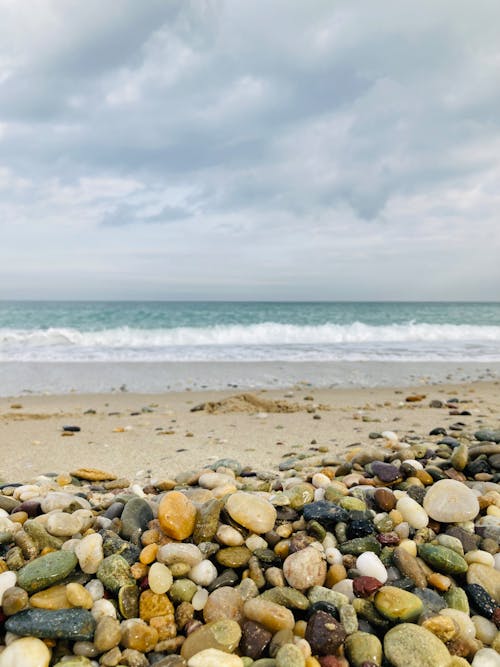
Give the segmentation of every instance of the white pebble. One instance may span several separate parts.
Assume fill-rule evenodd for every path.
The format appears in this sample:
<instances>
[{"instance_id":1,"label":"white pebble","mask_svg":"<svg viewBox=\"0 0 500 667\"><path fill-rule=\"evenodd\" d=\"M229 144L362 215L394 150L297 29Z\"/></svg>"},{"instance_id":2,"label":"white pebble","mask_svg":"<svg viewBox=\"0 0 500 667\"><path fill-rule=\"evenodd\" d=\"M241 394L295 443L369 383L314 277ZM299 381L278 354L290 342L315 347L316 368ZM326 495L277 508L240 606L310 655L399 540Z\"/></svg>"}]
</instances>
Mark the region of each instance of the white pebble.
<instances>
[{"instance_id":1,"label":"white pebble","mask_svg":"<svg viewBox=\"0 0 500 667\"><path fill-rule=\"evenodd\" d=\"M378 556L372 552L366 552L360 555L359 555L356 561L356 567L363 576L373 577L382 583L386 582L388 577L387 570Z\"/></svg>"},{"instance_id":2,"label":"white pebble","mask_svg":"<svg viewBox=\"0 0 500 667\"><path fill-rule=\"evenodd\" d=\"M98 533L93 533L86 536L80 540L74 551L82 571L88 574L95 574L104 558L103 547L103 541L102 536Z\"/></svg>"},{"instance_id":3,"label":"white pebble","mask_svg":"<svg viewBox=\"0 0 500 667\"><path fill-rule=\"evenodd\" d=\"M459 629L459 636L467 640L474 640L476 633L476 628L470 617L467 613L451 608L445 608L440 611L440 614L451 618L457 625Z\"/></svg>"},{"instance_id":4,"label":"white pebble","mask_svg":"<svg viewBox=\"0 0 500 667\"><path fill-rule=\"evenodd\" d=\"M500 570L500 552L499 552L495 554L494 558L495 564L494 566L496 570Z\"/></svg>"},{"instance_id":5,"label":"white pebble","mask_svg":"<svg viewBox=\"0 0 500 667\"><path fill-rule=\"evenodd\" d=\"M388 431L382 431L381 436L385 439L389 442L389 443L394 444L399 442L399 438L398 436L395 432L386 430Z\"/></svg>"},{"instance_id":6,"label":"white pebble","mask_svg":"<svg viewBox=\"0 0 500 667\"><path fill-rule=\"evenodd\" d=\"M0 667L48 667L51 657L51 653L46 644L39 639L31 637L26 637L16 640L9 644L0 655Z\"/></svg>"},{"instance_id":7,"label":"white pebble","mask_svg":"<svg viewBox=\"0 0 500 667\"><path fill-rule=\"evenodd\" d=\"M490 553L486 551L482 550L474 550L469 552L465 555L465 559L467 563L480 563L491 567L495 567L495 560L494 556Z\"/></svg>"},{"instance_id":8,"label":"white pebble","mask_svg":"<svg viewBox=\"0 0 500 667\"><path fill-rule=\"evenodd\" d=\"M209 560L202 560L201 562L192 567L188 577L197 584L201 586L207 586L215 580L218 575L217 567Z\"/></svg>"},{"instance_id":9,"label":"white pebble","mask_svg":"<svg viewBox=\"0 0 500 667\"><path fill-rule=\"evenodd\" d=\"M490 648L482 648L476 653L470 667L500 667L500 655L494 649Z\"/></svg>"},{"instance_id":10,"label":"white pebble","mask_svg":"<svg viewBox=\"0 0 500 667\"><path fill-rule=\"evenodd\" d=\"M85 587L91 595L93 600L96 601L103 598L104 594L104 587L101 581L97 579L93 579L87 583Z\"/></svg>"},{"instance_id":11,"label":"white pebble","mask_svg":"<svg viewBox=\"0 0 500 667\"><path fill-rule=\"evenodd\" d=\"M16 585L17 577L16 572L12 571L6 571L0 574L0 607L2 603L3 596L6 590Z\"/></svg>"},{"instance_id":12,"label":"white pebble","mask_svg":"<svg viewBox=\"0 0 500 667\"><path fill-rule=\"evenodd\" d=\"M245 544L249 550L253 552L258 549L263 549L268 547L267 542L260 535L254 534L250 534L245 541Z\"/></svg>"},{"instance_id":13,"label":"white pebble","mask_svg":"<svg viewBox=\"0 0 500 667\"><path fill-rule=\"evenodd\" d=\"M408 522L404 521L397 525L396 525L394 529L395 531L401 539L405 539L408 538L409 534L409 530L410 526L409 526Z\"/></svg>"},{"instance_id":14,"label":"white pebble","mask_svg":"<svg viewBox=\"0 0 500 667\"><path fill-rule=\"evenodd\" d=\"M195 544L181 543L169 543L160 547L157 554L157 560L167 565L171 565L175 563L185 563L192 567L203 560L203 555L199 548Z\"/></svg>"},{"instance_id":15,"label":"white pebble","mask_svg":"<svg viewBox=\"0 0 500 667\"><path fill-rule=\"evenodd\" d=\"M150 589L156 594L164 594L169 590L173 582L173 577L169 568L162 563L156 562L151 565L148 575L148 581Z\"/></svg>"},{"instance_id":16,"label":"white pebble","mask_svg":"<svg viewBox=\"0 0 500 667\"><path fill-rule=\"evenodd\" d=\"M209 596L208 591L204 588L199 588L193 597L191 603L195 610L198 611L202 610L205 606Z\"/></svg>"},{"instance_id":17,"label":"white pebble","mask_svg":"<svg viewBox=\"0 0 500 667\"><path fill-rule=\"evenodd\" d=\"M485 644L490 645L492 644L495 638L497 633L497 629L494 623L482 616L476 615L471 617L471 619L475 626L476 630L476 638Z\"/></svg>"},{"instance_id":18,"label":"white pebble","mask_svg":"<svg viewBox=\"0 0 500 667\"><path fill-rule=\"evenodd\" d=\"M231 526L225 524L221 524L218 529L216 533L216 539L222 544L229 546L241 546L244 542L244 538L242 534L237 530Z\"/></svg>"},{"instance_id":19,"label":"white pebble","mask_svg":"<svg viewBox=\"0 0 500 667\"><path fill-rule=\"evenodd\" d=\"M331 589L332 590L341 593L347 597L350 603L354 599L353 586L353 579L344 579L335 584Z\"/></svg>"},{"instance_id":20,"label":"white pebble","mask_svg":"<svg viewBox=\"0 0 500 667\"><path fill-rule=\"evenodd\" d=\"M91 613L96 621L103 617L109 616L116 619L116 609L110 600L102 598L95 601L91 609Z\"/></svg>"},{"instance_id":21,"label":"white pebble","mask_svg":"<svg viewBox=\"0 0 500 667\"><path fill-rule=\"evenodd\" d=\"M139 497L144 498L145 494L142 488L139 484L133 484L130 489L133 494Z\"/></svg>"},{"instance_id":22,"label":"white pebble","mask_svg":"<svg viewBox=\"0 0 500 667\"><path fill-rule=\"evenodd\" d=\"M225 474L214 472L206 472L201 475L198 480L198 484L203 488L208 489L214 489L220 486L224 486L228 484L234 484L234 477Z\"/></svg>"},{"instance_id":23,"label":"white pebble","mask_svg":"<svg viewBox=\"0 0 500 667\"><path fill-rule=\"evenodd\" d=\"M226 653L214 648L208 648L197 653L188 660L187 667L243 667L244 664L241 658L233 654Z\"/></svg>"},{"instance_id":24,"label":"white pebble","mask_svg":"<svg viewBox=\"0 0 500 667\"><path fill-rule=\"evenodd\" d=\"M316 488L314 492L314 501L316 502L324 500L325 496L325 492L326 493L324 488Z\"/></svg>"},{"instance_id":25,"label":"white pebble","mask_svg":"<svg viewBox=\"0 0 500 667\"><path fill-rule=\"evenodd\" d=\"M311 481L313 485L317 488L326 488L331 482L330 478L326 475L322 473L315 473L312 477Z\"/></svg>"},{"instance_id":26,"label":"white pebble","mask_svg":"<svg viewBox=\"0 0 500 667\"><path fill-rule=\"evenodd\" d=\"M396 508L403 516L404 521L407 521L412 528L417 529L423 528L427 526L429 521L429 518L426 512L422 506L409 496L406 496L397 501Z\"/></svg>"},{"instance_id":27,"label":"white pebble","mask_svg":"<svg viewBox=\"0 0 500 667\"><path fill-rule=\"evenodd\" d=\"M342 564L343 560L341 551L334 547L327 547L325 551L326 558L329 565Z\"/></svg>"}]
</instances>

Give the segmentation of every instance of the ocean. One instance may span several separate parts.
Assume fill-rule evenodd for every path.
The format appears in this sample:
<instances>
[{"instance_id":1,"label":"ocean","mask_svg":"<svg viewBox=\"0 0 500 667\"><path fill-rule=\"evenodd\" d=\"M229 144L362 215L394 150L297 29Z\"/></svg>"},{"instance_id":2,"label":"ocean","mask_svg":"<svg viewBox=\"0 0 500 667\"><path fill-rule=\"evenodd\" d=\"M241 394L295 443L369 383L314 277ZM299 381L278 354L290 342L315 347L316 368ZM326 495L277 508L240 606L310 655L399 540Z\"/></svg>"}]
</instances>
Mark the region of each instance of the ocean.
<instances>
[{"instance_id":1,"label":"ocean","mask_svg":"<svg viewBox=\"0 0 500 667\"><path fill-rule=\"evenodd\" d=\"M183 378L183 371L202 370L207 377L193 380L191 385L216 388L230 385L235 366L239 367L238 384L245 384L244 374L254 377L257 368L285 368L277 384L296 380L294 370L302 377L309 365L317 383L331 386L339 383L316 377L323 366L340 369L346 364L358 369L388 368L390 364L416 364L427 370L437 364L443 369L467 364L496 377L496 365L500 363L500 303L376 302L55 302L0 302L0 393L26 391L30 388L18 384L33 383L33 369L37 372L36 391L65 391L70 386L79 390L99 390L109 386L100 382L83 386L77 378L118 368L127 369L126 378L137 375L133 388L145 391L159 390L156 380L138 379L146 366L150 369L168 366L179 387L189 384L189 377ZM75 376L75 364L78 372L74 381L51 381L49 376L64 375L64 367ZM274 380L262 379L261 386L276 385ZM8 378L14 373L22 376L17 384ZM258 375L248 385L259 384ZM161 388L173 387L162 381ZM43 383L43 369L48 380Z\"/></svg>"}]
</instances>

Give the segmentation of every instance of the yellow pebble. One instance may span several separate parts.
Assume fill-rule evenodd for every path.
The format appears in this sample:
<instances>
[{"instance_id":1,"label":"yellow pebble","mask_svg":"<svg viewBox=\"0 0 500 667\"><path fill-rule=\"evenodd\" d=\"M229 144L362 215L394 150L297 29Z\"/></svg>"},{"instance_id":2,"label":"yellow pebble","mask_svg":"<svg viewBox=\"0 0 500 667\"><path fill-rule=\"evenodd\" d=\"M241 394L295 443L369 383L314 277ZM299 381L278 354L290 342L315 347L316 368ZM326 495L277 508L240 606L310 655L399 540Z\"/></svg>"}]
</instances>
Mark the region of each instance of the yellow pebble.
<instances>
[{"instance_id":1,"label":"yellow pebble","mask_svg":"<svg viewBox=\"0 0 500 667\"><path fill-rule=\"evenodd\" d=\"M330 588L340 581L344 580L347 576L347 572L345 567L343 564L339 563L330 566L328 570L325 585L326 587Z\"/></svg>"},{"instance_id":2,"label":"yellow pebble","mask_svg":"<svg viewBox=\"0 0 500 667\"><path fill-rule=\"evenodd\" d=\"M148 567L144 563L136 562L131 566L130 571L133 578L137 580L141 579L146 576L148 571Z\"/></svg>"},{"instance_id":3,"label":"yellow pebble","mask_svg":"<svg viewBox=\"0 0 500 667\"><path fill-rule=\"evenodd\" d=\"M310 658L306 658L305 667L321 667L321 666L318 660L314 657L308 657Z\"/></svg>"},{"instance_id":4,"label":"yellow pebble","mask_svg":"<svg viewBox=\"0 0 500 667\"><path fill-rule=\"evenodd\" d=\"M490 505L487 510L487 515L498 517L500 517L500 508L494 505Z\"/></svg>"},{"instance_id":5,"label":"yellow pebble","mask_svg":"<svg viewBox=\"0 0 500 667\"><path fill-rule=\"evenodd\" d=\"M282 559L286 558L289 554L290 542L289 540L282 540L276 544L274 548L274 552Z\"/></svg>"},{"instance_id":6,"label":"yellow pebble","mask_svg":"<svg viewBox=\"0 0 500 667\"><path fill-rule=\"evenodd\" d=\"M427 577L428 583L435 588L440 591L447 591L450 587L452 583L451 579L439 573L433 573Z\"/></svg>"},{"instance_id":7,"label":"yellow pebble","mask_svg":"<svg viewBox=\"0 0 500 667\"><path fill-rule=\"evenodd\" d=\"M294 627L293 634L297 636L297 637L304 638L307 626L307 625L306 621L302 620L300 620L296 622Z\"/></svg>"},{"instance_id":8,"label":"yellow pebble","mask_svg":"<svg viewBox=\"0 0 500 667\"><path fill-rule=\"evenodd\" d=\"M12 514L8 517L10 521L17 523L24 524L25 522L28 518L28 514L23 511L19 511L21 512L16 512Z\"/></svg>"},{"instance_id":9,"label":"yellow pebble","mask_svg":"<svg viewBox=\"0 0 500 667\"><path fill-rule=\"evenodd\" d=\"M9 568L5 560L1 559L0 560L0 574L9 570Z\"/></svg>"},{"instance_id":10,"label":"yellow pebble","mask_svg":"<svg viewBox=\"0 0 500 667\"><path fill-rule=\"evenodd\" d=\"M73 582L66 585L66 595L68 600L72 606L87 609L91 609L93 605L94 601L89 591L82 585L75 582Z\"/></svg>"},{"instance_id":11,"label":"yellow pebble","mask_svg":"<svg viewBox=\"0 0 500 667\"><path fill-rule=\"evenodd\" d=\"M65 486L69 484L71 484L72 479L70 475L68 474L61 474L56 477L56 481L59 486Z\"/></svg>"},{"instance_id":12,"label":"yellow pebble","mask_svg":"<svg viewBox=\"0 0 500 667\"><path fill-rule=\"evenodd\" d=\"M400 541L399 547L400 547L404 549L413 556L417 556L417 547L416 543L412 540L406 538Z\"/></svg>"},{"instance_id":13,"label":"yellow pebble","mask_svg":"<svg viewBox=\"0 0 500 667\"><path fill-rule=\"evenodd\" d=\"M149 565L155 561L158 550L158 544L154 543L147 545L142 549L140 554L139 559L142 564Z\"/></svg>"},{"instance_id":14,"label":"yellow pebble","mask_svg":"<svg viewBox=\"0 0 500 667\"><path fill-rule=\"evenodd\" d=\"M424 487L424 483L416 476L411 476L413 477L408 477L406 480L407 485L412 486Z\"/></svg>"},{"instance_id":15,"label":"yellow pebble","mask_svg":"<svg viewBox=\"0 0 500 667\"><path fill-rule=\"evenodd\" d=\"M394 509L389 512L389 516L395 526L398 525L403 522L403 517L400 511Z\"/></svg>"}]
</instances>

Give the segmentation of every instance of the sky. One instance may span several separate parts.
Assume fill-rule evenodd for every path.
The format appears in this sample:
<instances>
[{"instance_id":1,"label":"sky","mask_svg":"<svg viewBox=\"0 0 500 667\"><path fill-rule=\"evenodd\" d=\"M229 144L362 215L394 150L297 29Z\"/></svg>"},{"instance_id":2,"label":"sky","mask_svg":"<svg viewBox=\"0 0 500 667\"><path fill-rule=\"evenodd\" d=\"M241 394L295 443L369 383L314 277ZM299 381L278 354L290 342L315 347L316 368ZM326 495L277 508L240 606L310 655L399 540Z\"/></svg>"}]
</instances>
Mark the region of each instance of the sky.
<instances>
[{"instance_id":1,"label":"sky","mask_svg":"<svg viewBox=\"0 0 500 667\"><path fill-rule=\"evenodd\" d=\"M306 0L29 0L0 0L0 299L139 299L500 300L500 2L496 0Z\"/></svg>"}]
</instances>

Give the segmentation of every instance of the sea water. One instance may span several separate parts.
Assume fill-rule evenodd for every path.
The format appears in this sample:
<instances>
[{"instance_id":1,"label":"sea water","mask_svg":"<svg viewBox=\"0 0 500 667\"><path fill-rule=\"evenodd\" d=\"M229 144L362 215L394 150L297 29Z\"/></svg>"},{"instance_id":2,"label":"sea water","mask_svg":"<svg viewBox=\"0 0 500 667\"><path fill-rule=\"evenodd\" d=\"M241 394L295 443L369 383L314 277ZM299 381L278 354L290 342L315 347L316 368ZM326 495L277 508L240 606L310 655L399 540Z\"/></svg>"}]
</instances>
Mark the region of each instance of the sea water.
<instances>
[{"instance_id":1,"label":"sea water","mask_svg":"<svg viewBox=\"0 0 500 667\"><path fill-rule=\"evenodd\" d=\"M482 369L500 363L500 303L336 302L124 302L24 302L0 302L0 394L27 388L12 385L13 362L17 374L52 369L45 376L61 374L64 368L78 364L78 376L89 376L90 369L105 370L128 367L127 377L137 376L136 388L144 391L160 389L152 379L148 387L147 376L142 379L144 365L154 368L166 363L181 386L184 371L204 368L206 386L219 388L230 383L235 364L253 377L251 385L260 384L250 368L285 369L281 384L297 379L292 371L321 369L326 364L338 368L350 363L360 369L387 368L390 362L420 364L432 369L434 364L475 364ZM68 384L78 389L93 390L93 385L82 387L66 378L64 386L48 382L47 391L67 390ZM36 389L44 389L43 378L38 377ZM339 382L318 381L321 385L335 385ZM95 390L109 388L100 381ZM364 384L361 380L346 384ZM22 382L34 381L27 376ZM210 374L219 376L216 382Z\"/></svg>"}]
</instances>

